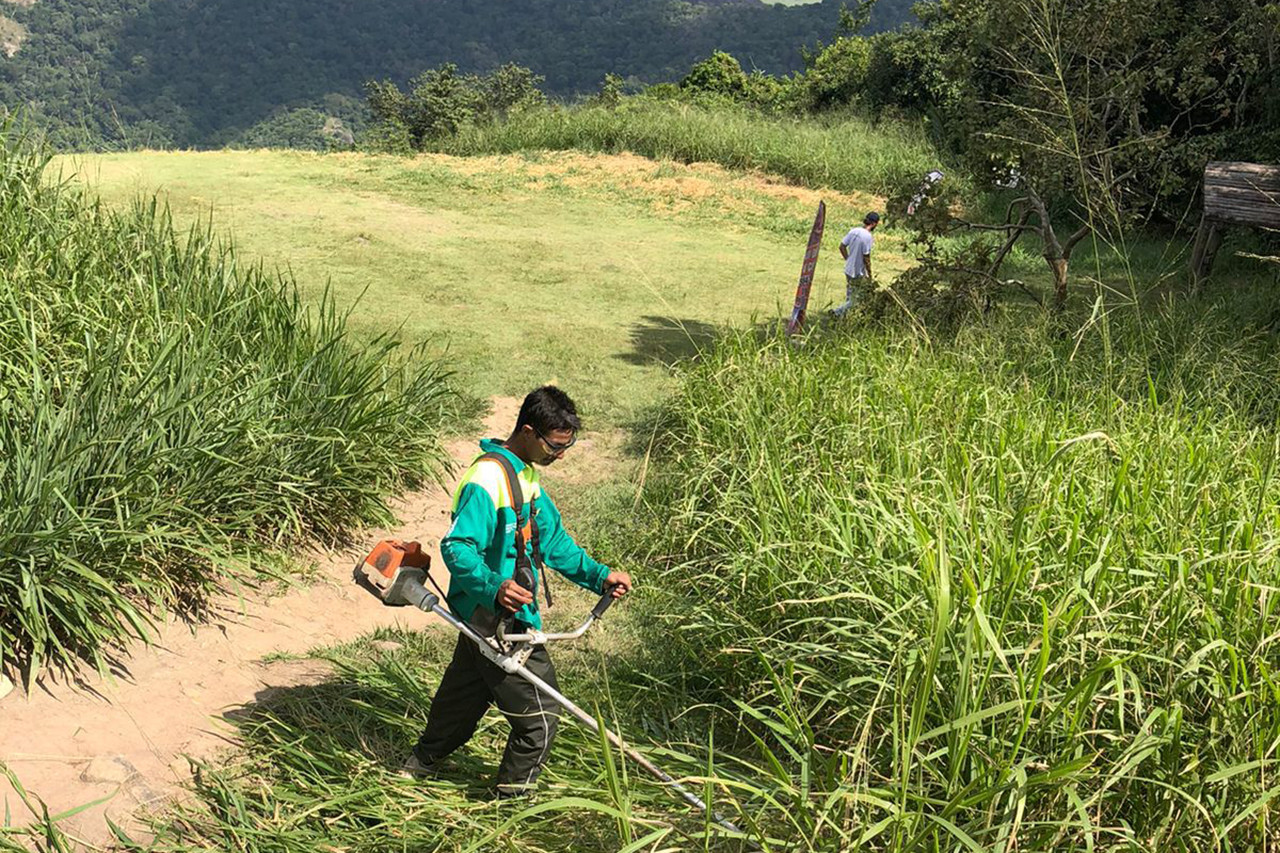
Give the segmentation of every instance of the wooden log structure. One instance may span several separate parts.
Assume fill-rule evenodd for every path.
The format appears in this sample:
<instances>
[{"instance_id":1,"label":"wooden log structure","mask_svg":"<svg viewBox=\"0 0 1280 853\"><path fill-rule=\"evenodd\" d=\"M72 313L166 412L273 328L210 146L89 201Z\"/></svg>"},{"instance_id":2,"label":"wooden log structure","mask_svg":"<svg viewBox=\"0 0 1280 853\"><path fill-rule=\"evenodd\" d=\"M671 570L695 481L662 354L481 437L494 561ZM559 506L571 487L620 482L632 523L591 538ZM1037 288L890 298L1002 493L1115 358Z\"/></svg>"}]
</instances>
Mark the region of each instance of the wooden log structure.
<instances>
[{"instance_id":1,"label":"wooden log structure","mask_svg":"<svg viewBox=\"0 0 1280 853\"><path fill-rule=\"evenodd\" d=\"M1231 224L1280 230L1280 166L1266 165L1241 162L1210 162L1205 168L1203 188L1204 210L1193 246L1190 265L1192 288L1198 287L1210 273L1215 255L1221 243L1223 229Z\"/></svg>"}]
</instances>

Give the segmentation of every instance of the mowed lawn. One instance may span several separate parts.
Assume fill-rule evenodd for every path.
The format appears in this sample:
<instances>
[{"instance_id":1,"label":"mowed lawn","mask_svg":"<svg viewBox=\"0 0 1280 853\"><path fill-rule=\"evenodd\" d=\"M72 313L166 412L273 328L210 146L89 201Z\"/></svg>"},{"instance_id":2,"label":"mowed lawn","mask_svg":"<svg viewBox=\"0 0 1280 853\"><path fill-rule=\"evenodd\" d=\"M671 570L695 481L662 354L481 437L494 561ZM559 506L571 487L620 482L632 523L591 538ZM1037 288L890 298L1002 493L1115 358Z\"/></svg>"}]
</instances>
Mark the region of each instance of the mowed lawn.
<instances>
[{"instance_id":1,"label":"mowed lawn","mask_svg":"<svg viewBox=\"0 0 1280 853\"><path fill-rule=\"evenodd\" d=\"M233 237L247 263L258 259L291 271L306 299L318 300L328 284L342 307L353 306L354 331L369 337L392 329L446 357L464 389L478 396L521 394L538 383L555 380L576 394L597 425L623 425L672 386L670 364L710 339L719 325L772 322L789 311L809 229L819 197L828 203L828 227L810 309L843 300L843 277L837 241L878 199L803 189L705 164L689 166L631 156L591 156L569 153L463 159L429 155L411 159L372 155L226 151L222 152L152 152L66 157L57 162L65 174L89 183L107 204L119 206L158 191L181 223L208 223ZM891 233L878 241L879 270L892 271L905 263Z\"/></svg>"}]
</instances>

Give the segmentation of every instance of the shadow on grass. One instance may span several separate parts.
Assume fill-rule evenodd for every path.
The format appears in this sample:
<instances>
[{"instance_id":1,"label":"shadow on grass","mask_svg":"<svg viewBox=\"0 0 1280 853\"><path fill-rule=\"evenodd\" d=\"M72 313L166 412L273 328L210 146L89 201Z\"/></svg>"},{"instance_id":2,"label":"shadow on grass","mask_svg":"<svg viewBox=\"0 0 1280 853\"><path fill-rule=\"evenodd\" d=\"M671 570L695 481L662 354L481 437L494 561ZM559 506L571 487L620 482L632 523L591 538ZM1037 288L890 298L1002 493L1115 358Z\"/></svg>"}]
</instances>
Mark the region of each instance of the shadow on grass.
<instances>
[{"instance_id":1,"label":"shadow on grass","mask_svg":"<svg viewBox=\"0 0 1280 853\"><path fill-rule=\"evenodd\" d=\"M324 781L340 785L373 769L380 773L398 774L424 725L431 696L428 685L436 679L420 679L393 662L385 662L372 672L380 683L376 685L356 680L351 672L340 673L338 679L316 684L269 686L257 692L253 702L225 712L222 717L235 726L250 755L270 755L276 771L293 776L308 770ZM463 747L444 763L438 776L432 778L471 799L486 799L495 768Z\"/></svg>"},{"instance_id":2,"label":"shadow on grass","mask_svg":"<svg viewBox=\"0 0 1280 853\"><path fill-rule=\"evenodd\" d=\"M693 320L684 320L650 315L633 325L630 332L632 351L615 356L636 365L661 364L670 368L683 361L692 361L712 350L723 338L746 332L762 342L785 333L786 317L770 316L763 319L754 315L748 324L736 326L720 326ZM660 401L640 410L624 424L627 435L622 451L629 457L642 458L648 454L651 440L669 423L668 401ZM831 322L826 312L813 311L806 324L810 326L826 326Z\"/></svg>"},{"instance_id":3,"label":"shadow on grass","mask_svg":"<svg viewBox=\"0 0 1280 853\"><path fill-rule=\"evenodd\" d=\"M695 357L714 342L721 330L717 326L700 321L648 315L632 326L629 333L632 350L618 355L619 359L637 365L661 364L671 366L680 361Z\"/></svg>"},{"instance_id":4,"label":"shadow on grass","mask_svg":"<svg viewBox=\"0 0 1280 853\"><path fill-rule=\"evenodd\" d=\"M549 764L549 780L531 801L495 802L490 789L506 726L495 711L486 716L474 741L449 757L436 776L423 780L400 779L397 775L423 724L435 679L394 659L382 659L370 668L344 667L325 683L265 688L254 701L223 714L237 729L241 740L240 759L225 767L202 765L195 767L198 807L182 810L157 829L171 853L187 853L195 849L221 849L227 839L249 836L272 840L273 848L291 853L319 849L377 850L384 849L435 850L463 841L495 849L487 843L512 834L537 849L597 851L616 850L621 843L614 820L583 809L582 803L598 794L597 768L571 759L595 748L590 735L572 730ZM662 790L648 787L641 792L667 809L671 808Z\"/></svg>"}]
</instances>

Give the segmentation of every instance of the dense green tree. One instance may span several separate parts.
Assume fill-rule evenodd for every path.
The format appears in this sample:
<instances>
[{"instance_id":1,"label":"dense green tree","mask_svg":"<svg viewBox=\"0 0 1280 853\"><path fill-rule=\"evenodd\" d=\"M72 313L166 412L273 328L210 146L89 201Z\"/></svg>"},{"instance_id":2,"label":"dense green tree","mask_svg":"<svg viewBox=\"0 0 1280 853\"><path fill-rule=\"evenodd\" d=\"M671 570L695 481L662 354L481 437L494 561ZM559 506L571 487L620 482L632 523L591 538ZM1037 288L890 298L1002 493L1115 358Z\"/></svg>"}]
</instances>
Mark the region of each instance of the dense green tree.
<instances>
[{"instance_id":1,"label":"dense green tree","mask_svg":"<svg viewBox=\"0 0 1280 853\"><path fill-rule=\"evenodd\" d=\"M1176 221L1192 193L1209 153L1268 159L1278 156L1274 91L1278 80L1276 5L1248 0L1225 0L1211 5L1179 0L948 0L940 6L940 21L958 35L955 44L970 61L964 94L951 109L956 124L970 133L968 161L991 177L1017 176L1019 180L1008 229L1010 243L1025 229L1037 233L1054 278L1056 303L1065 299L1071 248L1090 235L1108 231L1114 237L1136 221L1160 212ZM1250 151L1232 143L1247 126L1249 139L1263 143Z\"/></svg>"},{"instance_id":2,"label":"dense green tree","mask_svg":"<svg viewBox=\"0 0 1280 853\"><path fill-rule=\"evenodd\" d=\"M1222 0L1208 4L1194 0L938 0L917 5L918 23L869 37L844 34L811 56L799 86L805 104L818 110L860 105L876 116L889 109L922 116L935 140L981 177L1008 184L1015 174L1031 193L1029 231L1038 227L1041 207L1077 236L1087 221L1123 227L1130 221L1153 218L1177 224L1187 217L1204 163L1211 158L1280 162L1280 4L1270 0ZM1060 244L1054 270L1064 275L1072 239L1045 232L1047 245Z\"/></svg>"},{"instance_id":3,"label":"dense green tree","mask_svg":"<svg viewBox=\"0 0 1280 853\"><path fill-rule=\"evenodd\" d=\"M858 105L866 102L867 77L872 51L872 42L868 38L841 36L824 49L810 56L803 78L803 99L806 107L820 110L838 106Z\"/></svg>"}]
</instances>

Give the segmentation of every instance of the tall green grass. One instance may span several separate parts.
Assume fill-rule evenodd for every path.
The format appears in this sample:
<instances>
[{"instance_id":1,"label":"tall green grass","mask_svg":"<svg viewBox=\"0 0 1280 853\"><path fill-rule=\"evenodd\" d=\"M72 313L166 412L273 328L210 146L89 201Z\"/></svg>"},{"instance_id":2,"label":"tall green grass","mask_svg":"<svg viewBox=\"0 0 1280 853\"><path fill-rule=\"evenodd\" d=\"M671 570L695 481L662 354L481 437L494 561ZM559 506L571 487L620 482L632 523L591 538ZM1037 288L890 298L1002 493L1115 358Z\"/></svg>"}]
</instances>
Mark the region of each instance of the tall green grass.
<instances>
[{"instance_id":1,"label":"tall green grass","mask_svg":"<svg viewBox=\"0 0 1280 853\"><path fill-rule=\"evenodd\" d=\"M151 199L122 214L107 212L46 172L46 159L10 137L0 147L0 661L35 674L44 663L86 658L101 665L113 642L147 633L149 614L157 606L191 607L237 564L273 546L311 536L334 538L356 523L389 519L384 495L440 470L442 458L436 437L447 387L439 366L417 354L400 354L394 337L366 344L348 339L345 318L330 300L305 309L290 279L239 261L233 248L203 229L179 235L165 210Z\"/></svg>"},{"instance_id":2,"label":"tall green grass","mask_svg":"<svg viewBox=\"0 0 1280 853\"><path fill-rule=\"evenodd\" d=\"M678 801L623 763L609 745L565 718L542 779L540 795L528 801L495 802L489 785L509 727L496 711L485 717L474 739L446 762L434 779L409 781L395 775L424 725L432 693L452 651L453 632L425 631L379 635L401 647L381 651L364 641L324 652L337 666L334 678L322 684L283 688L232 714L243 749L221 761L193 764L195 796L153 823L154 842L134 849L163 853L191 853L198 850L231 850L258 853L312 853L317 850L386 851L590 851L702 849L703 822ZM607 677L597 652L579 645L555 653L561 685L586 707L604 709L606 723L614 726ZM657 760L678 766L687 760L660 751ZM635 731L642 723L632 716L621 727ZM582 596L580 612L591 605Z\"/></svg>"},{"instance_id":3,"label":"tall green grass","mask_svg":"<svg viewBox=\"0 0 1280 853\"><path fill-rule=\"evenodd\" d=\"M615 108L600 106L548 107L516 113L498 123L468 127L440 143L440 150L459 155L520 152L543 149L616 153L628 151L654 158L690 162L714 162L731 169L758 170L809 186L886 194L918 181L926 172L938 166L938 157L918 128L889 122L875 124L851 118L833 121L810 118L771 118L752 111L727 107L709 108L632 99Z\"/></svg>"},{"instance_id":4,"label":"tall green grass","mask_svg":"<svg viewBox=\"0 0 1280 853\"><path fill-rule=\"evenodd\" d=\"M648 488L651 552L665 568L646 583L663 618L660 637L683 691L740 721L736 742L720 741L723 791L759 835L802 850L1260 850L1280 843L1273 797L1280 793L1280 646L1280 477L1280 361L1275 337L1224 306L1190 302L1113 322L1077 340L1036 324L972 330L950 345L931 345L898 331L809 339L804 347L736 335L691 368L654 441L655 461ZM1254 316L1275 312L1274 296Z\"/></svg>"}]
</instances>

